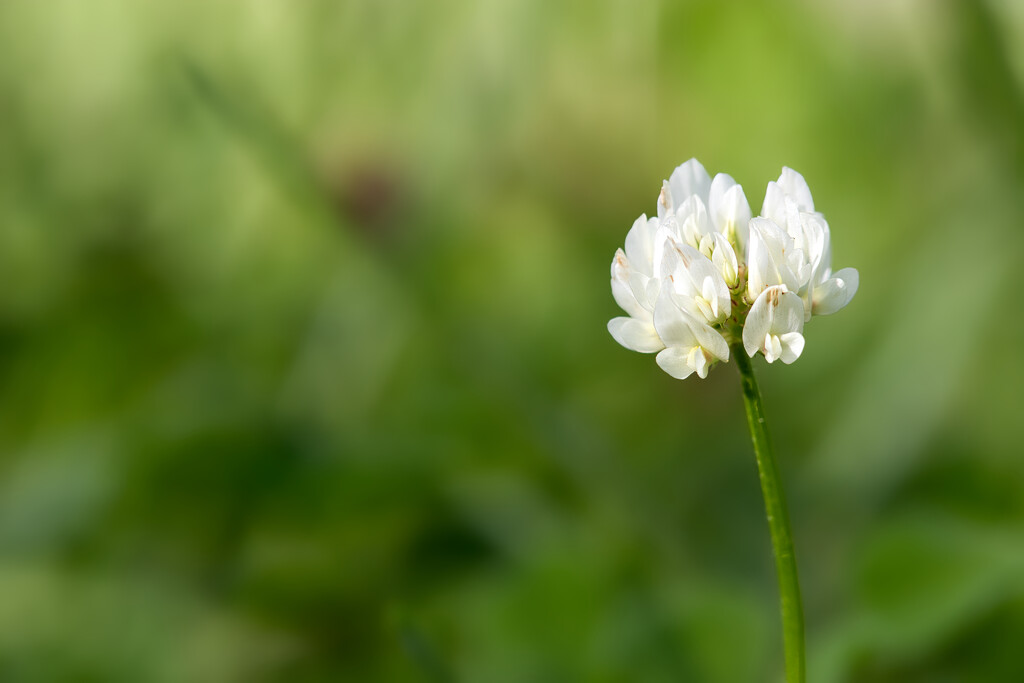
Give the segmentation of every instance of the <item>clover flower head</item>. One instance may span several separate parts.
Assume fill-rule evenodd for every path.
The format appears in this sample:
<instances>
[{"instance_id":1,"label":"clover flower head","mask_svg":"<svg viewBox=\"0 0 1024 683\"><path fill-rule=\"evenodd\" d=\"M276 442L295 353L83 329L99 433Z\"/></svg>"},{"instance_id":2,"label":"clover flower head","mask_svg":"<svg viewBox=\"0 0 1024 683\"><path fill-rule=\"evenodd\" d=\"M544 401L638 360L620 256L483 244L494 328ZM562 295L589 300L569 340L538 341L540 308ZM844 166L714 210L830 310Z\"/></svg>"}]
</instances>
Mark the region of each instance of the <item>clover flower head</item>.
<instances>
[{"instance_id":1,"label":"clover flower head","mask_svg":"<svg viewBox=\"0 0 1024 683\"><path fill-rule=\"evenodd\" d=\"M848 304L859 286L858 271L850 267L832 273L829 225L817 210L804 176L786 166L777 180L768 183L760 216L754 217L742 188L729 174L719 173L713 179L695 158L679 166L664 183L656 203L656 217L640 216L628 232L623 249L617 249L611 268L612 293L619 306L629 315L611 319L607 328L621 346L643 353L656 353L658 366L680 380L695 373L703 379L714 362L728 362L731 345L741 346L750 357L760 352L769 363L781 359L786 365L798 359L804 348L803 326L815 315L830 315Z\"/></svg>"}]
</instances>

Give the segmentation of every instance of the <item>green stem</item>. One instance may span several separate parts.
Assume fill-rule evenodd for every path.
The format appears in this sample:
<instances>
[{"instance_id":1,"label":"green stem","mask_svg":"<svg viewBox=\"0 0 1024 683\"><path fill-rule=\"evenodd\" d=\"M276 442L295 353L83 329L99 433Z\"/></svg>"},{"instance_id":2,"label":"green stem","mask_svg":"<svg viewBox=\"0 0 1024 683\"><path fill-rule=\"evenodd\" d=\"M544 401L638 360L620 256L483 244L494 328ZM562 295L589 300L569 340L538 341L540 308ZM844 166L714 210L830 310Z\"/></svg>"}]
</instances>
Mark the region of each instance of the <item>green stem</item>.
<instances>
[{"instance_id":1,"label":"green stem","mask_svg":"<svg viewBox=\"0 0 1024 683\"><path fill-rule=\"evenodd\" d=\"M774 553L779 586L785 657L786 679L788 683L806 683L805 663L804 623L797 569L787 508L780 478L769 440L762 402L751 361L740 342L731 347L731 355L739 367L748 424L757 463Z\"/></svg>"}]
</instances>

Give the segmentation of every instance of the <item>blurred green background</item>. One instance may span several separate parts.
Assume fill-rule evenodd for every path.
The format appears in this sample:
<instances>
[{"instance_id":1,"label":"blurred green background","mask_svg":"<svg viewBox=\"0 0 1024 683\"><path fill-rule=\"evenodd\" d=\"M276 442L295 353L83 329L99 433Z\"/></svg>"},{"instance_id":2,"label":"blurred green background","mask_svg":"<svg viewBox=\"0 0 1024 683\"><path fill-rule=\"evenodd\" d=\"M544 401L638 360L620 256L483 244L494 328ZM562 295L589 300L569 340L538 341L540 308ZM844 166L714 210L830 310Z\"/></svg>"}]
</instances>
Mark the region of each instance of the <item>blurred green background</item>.
<instances>
[{"instance_id":1,"label":"blurred green background","mask_svg":"<svg viewBox=\"0 0 1024 683\"><path fill-rule=\"evenodd\" d=\"M802 171L833 230L834 266L859 268L862 287L848 309L808 325L806 351L794 366L756 364L789 497L806 604L812 682L1024 681L1024 480L1019 259L1024 255L1024 4L1010 0L729 3L529 0L286 2L24 2L0 4L0 681L779 682L783 666L774 567L734 366L717 367L707 380L673 381L648 357L618 348L604 328L616 311L607 267L636 215L653 211L661 180L691 155L742 182L755 211L783 164Z\"/></svg>"}]
</instances>

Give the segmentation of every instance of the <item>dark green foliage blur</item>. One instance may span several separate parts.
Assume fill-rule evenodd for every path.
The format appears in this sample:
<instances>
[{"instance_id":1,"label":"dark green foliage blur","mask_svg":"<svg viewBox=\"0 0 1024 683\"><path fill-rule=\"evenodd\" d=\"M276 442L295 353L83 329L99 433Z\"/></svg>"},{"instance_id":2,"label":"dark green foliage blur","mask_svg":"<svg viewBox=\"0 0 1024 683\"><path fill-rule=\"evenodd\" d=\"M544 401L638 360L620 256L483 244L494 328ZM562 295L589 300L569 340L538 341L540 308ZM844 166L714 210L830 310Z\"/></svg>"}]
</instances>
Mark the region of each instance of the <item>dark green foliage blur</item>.
<instances>
[{"instance_id":1,"label":"dark green foliage blur","mask_svg":"<svg viewBox=\"0 0 1024 683\"><path fill-rule=\"evenodd\" d=\"M718 2L372 0L249 2L12 1L0 4L0 681L295 681L521 683L780 682L783 663L773 564L735 366L680 383L610 339L609 262L637 215L653 211L661 180L690 156L741 181L756 214L767 183L787 164L803 173L832 228L834 267L858 267L862 287L849 308L808 325L806 351L794 366L756 364L788 493L807 610L812 683L1024 681L1024 325L1020 306L1024 193L1024 6L1011 0Z\"/></svg>"}]
</instances>

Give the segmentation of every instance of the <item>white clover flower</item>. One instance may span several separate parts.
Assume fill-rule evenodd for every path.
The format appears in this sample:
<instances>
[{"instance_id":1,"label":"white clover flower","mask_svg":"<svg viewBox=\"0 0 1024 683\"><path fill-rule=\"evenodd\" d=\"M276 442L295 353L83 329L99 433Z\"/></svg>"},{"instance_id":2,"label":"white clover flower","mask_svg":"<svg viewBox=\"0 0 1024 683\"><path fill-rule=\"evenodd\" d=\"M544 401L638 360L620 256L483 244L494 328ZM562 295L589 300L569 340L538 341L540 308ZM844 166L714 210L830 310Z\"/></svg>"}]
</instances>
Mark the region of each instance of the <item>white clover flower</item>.
<instances>
[{"instance_id":1,"label":"white clover flower","mask_svg":"<svg viewBox=\"0 0 1024 683\"><path fill-rule=\"evenodd\" d=\"M703 251L700 240L716 232L722 234L741 253L745 248L748 222L751 217L751 210L741 186L728 174L720 173L712 179L697 159L691 159L675 169L668 180L664 182L657 202L658 218L664 220L674 217L678 225L679 236L688 244Z\"/></svg>"},{"instance_id":2,"label":"white clover flower","mask_svg":"<svg viewBox=\"0 0 1024 683\"><path fill-rule=\"evenodd\" d=\"M713 179L709 192L709 210L713 223L718 231L726 237L730 243L736 245L736 249L742 253L746 247L749 221L751 217L751 209L741 186L728 174L720 173Z\"/></svg>"},{"instance_id":3,"label":"white clover flower","mask_svg":"<svg viewBox=\"0 0 1024 683\"><path fill-rule=\"evenodd\" d=\"M658 226L658 219L649 219L643 214L634 223L626 238L625 252L621 249L617 250L611 266L611 279L613 296L620 307L628 313L630 317L617 317L609 322L608 328L614 339L626 348L643 353L657 352L665 347L654 328L653 313L661 282L653 273L653 238Z\"/></svg>"},{"instance_id":4,"label":"white clover flower","mask_svg":"<svg viewBox=\"0 0 1024 683\"><path fill-rule=\"evenodd\" d=\"M661 290L670 294L673 300L680 308L693 317L707 324L716 324L725 321L731 313L731 301L729 289L721 273L706 256L689 245L676 242L669 238L665 242L663 261L661 271L665 279Z\"/></svg>"},{"instance_id":5,"label":"white clover flower","mask_svg":"<svg viewBox=\"0 0 1024 683\"><path fill-rule=\"evenodd\" d=\"M789 283L785 283L799 293L805 304L805 321L809 321L812 315L826 315L840 310L852 299L859 285L859 275L855 268L845 268L832 276L829 227L822 214L814 211L814 205L810 190L802 175L785 166L778 180L768 184L761 214L784 228L794 241L793 249L800 250L803 262L800 267L806 269L799 274L807 277L798 288Z\"/></svg>"},{"instance_id":6,"label":"white clover flower","mask_svg":"<svg viewBox=\"0 0 1024 683\"><path fill-rule=\"evenodd\" d=\"M682 309L675 302L676 298L664 289L655 307L654 324L666 347L656 358L658 365L669 374L678 379L684 379L695 371L702 379L706 377L711 364L717 360L727 361L729 357L729 345L719 332Z\"/></svg>"},{"instance_id":7,"label":"white clover flower","mask_svg":"<svg viewBox=\"0 0 1024 683\"><path fill-rule=\"evenodd\" d=\"M674 215L677 209L688 199L693 196L700 198L703 204L707 201L711 184L711 178L701 163L695 159L690 159L675 169L668 180L664 181L657 203L658 218L662 219L669 215Z\"/></svg>"},{"instance_id":8,"label":"white clover flower","mask_svg":"<svg viewBox=\"0 0 1024 683\"><path fill-rule=\"evenodd\" d=\"M753 217L742 187L728 174L720 173L712 178L695 158L677 167L662 187L656 206L657 217L648 219L646 213L636 220L626 236L625 249L617 250L610 269L613 298L628 315L612 319L607 326L614 339L624 347L643 353L658 353L657 364L672 376L681 379L695 373L703 379L714 362L728 362L731 346L752 356L761 351L769 363L779 359L788 364L798 359L804 347L803 326L812 316L832 314L848 304L858 289L858 272L849 267L832 274L829 225L817 210L806 182L798 172L784 167L778 180L768 183L760 217Z\"/></svg>"},{"instance_id":9,"label":"white clover flower","mask_svg":"<svg viewBox=\"0 0 1024 683\"><path fill-rule=\"evenodd\" d=\"M761 350L769 364L780 358L787 364L792 363L801 355L805 342L802 332L804 325L804 305L800 297L789 291L785 285L776 285L763 290L749 310L742 332L742 341L747 354L751 357Z\"/></svg>"},{"instance_id":10,"label":"white clover flower","mask_svg":"<svg viewBox=\"0 0 1024 683\"><path fill-rule=\"evenodd\" d=\"M802 250L796 248L793 238L771 220L759 217L751 219L749 226L750 238L747 259L748 272L747 293L750 299L755 299L769 286L784 285L793 291L798 291L809 280L811 269Z\"/></svg>"}]
</instances>

